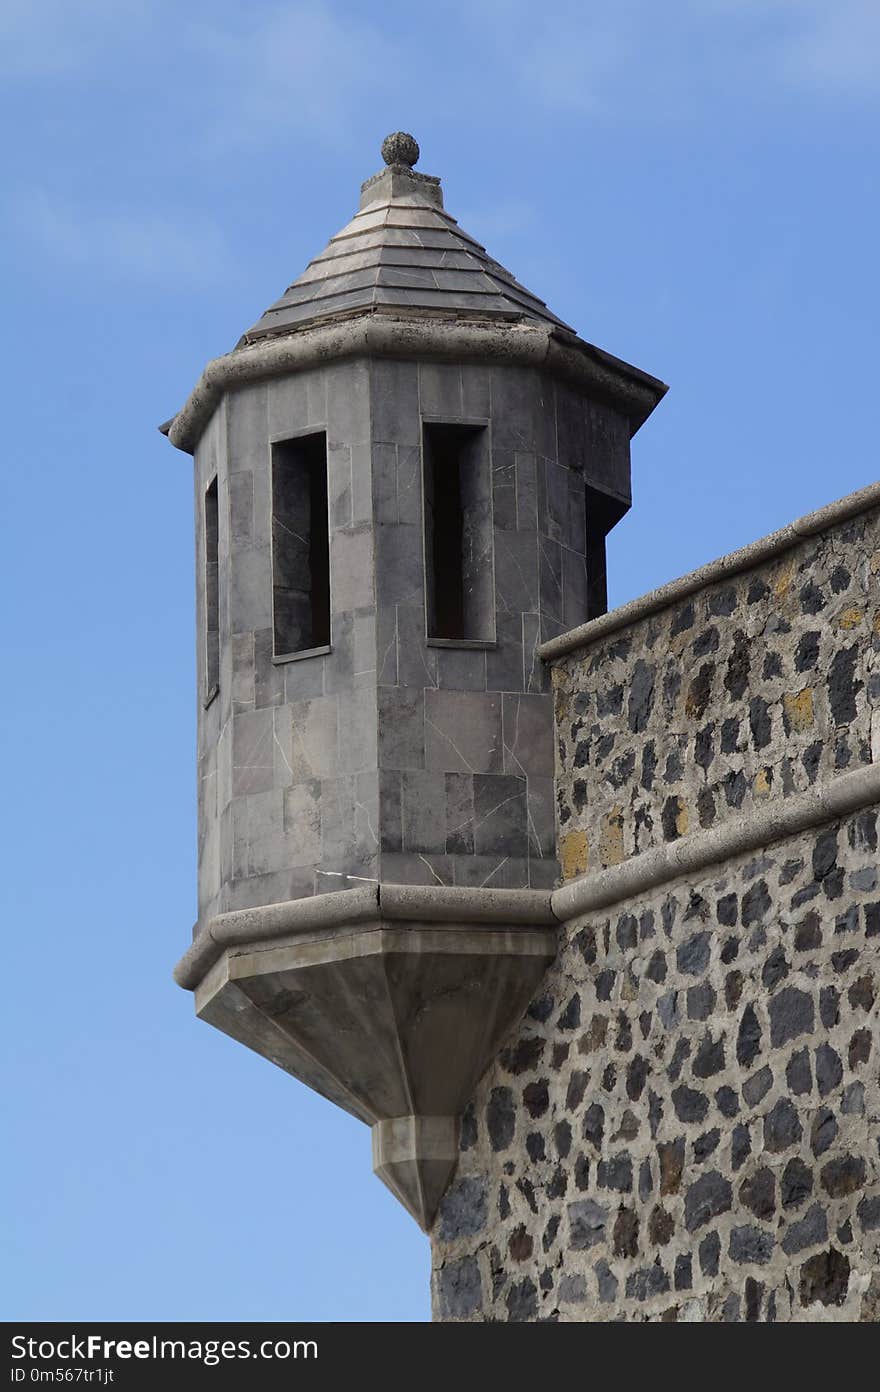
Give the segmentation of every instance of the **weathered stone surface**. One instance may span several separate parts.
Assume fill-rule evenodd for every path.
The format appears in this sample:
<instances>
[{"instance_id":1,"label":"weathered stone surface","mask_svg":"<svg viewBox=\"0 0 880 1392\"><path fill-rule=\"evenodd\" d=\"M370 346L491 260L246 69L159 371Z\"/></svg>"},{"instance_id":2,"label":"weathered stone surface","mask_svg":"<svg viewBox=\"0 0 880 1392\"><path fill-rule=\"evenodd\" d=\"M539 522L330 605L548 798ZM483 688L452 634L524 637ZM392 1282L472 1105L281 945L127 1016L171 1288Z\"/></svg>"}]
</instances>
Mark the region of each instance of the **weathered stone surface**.
<instances>
[{"instance_id":1,"label":"weathered stone surface","mask_svg":"<svg viewBox=\"0 0 880 1392\"><path fill-rule=\"evenodd\" d=\"M729 1119L736 1116L739 1111L739 1102L736 1091L728 1085L722 1085L715 1094L716 1105L723 1116Z\"/></svg>"},{"instance_id":2,"label":"weathered stone surface","mask_svg":"<svg viewBox=\"0 0 880 1392\"><path fill-rule=\"evenodd\" d=\"M604 1240L606 1226L608 1219L608 1208L591 1199L574 1201L568 1205L570 1245L574 1250L581 1250L593 1247Z\"/></svg>"},{"instance_id":3,"label":"weathered stone surface","mask_svg":"<svg viewBox=\"0 0 880 1392\"><path fill-rule=\"evenodd\" d=\"M513 1261L519 1263L527 1260L532 1255L534 1248L534 1242L532 1237L526 1230L524 1225L520 1224L512 1233L508 1241L508 1253Z\"/></svg>"},{"instance_id":4,"label":"weathered stone surface","mask_svg":"<svg viewBox=\"0 0 880 1392\"><path fill-rule=\"evenodd\" d=\"M737 1124L733 1130L731 1138L731 1165L734 1172L738 1171L752 1151L750 1128L745 1124Z\"/></svg>"},{"instance_id":5,"label":"weathered stone surface","mask_svg":"<svg viewBox=\"0 0 880 1392\"><path fill-rule=\"evenodd\" d=\"M688 1188L685 1195L685 1223L689 1232L695 1231L709 1222L711 1218L729 1211L732 1206L732 1185L719 1171L711 1171L697 1179Z\"/></svg>"},{"instance_id":6,"label":"weathered stone surface","mask_svg":"<svg viewBox=\"0 0 880 1392\"><path fill-rule=\"evenodd\" d=\"M815 1062L816 1080L820 1096L825 1097L839 1086L844 1072L840 1057L830 1044L823 1043L815 1051Z\"/></svg>"},{"instance_id":7,"label":"weathered stone surface","mask_svg":"<svg viewBox=\"0 0 880 1392\"><path fill-rule=\"evenodd\" d=\"M563 808L593 842L610 799L631 809L622 832L626 855L638 854L667 838L686 839L705 826L750 809L769 796L805 790L840 768L834 740L816 738L829 726L842 732L860 763L870 760L867 735L872 704L865 699L873 647L870 624L862 620L877 579L864 568L847 566L848 586L834 599L842 614L857 615L859 621L845 645L825 609L809 615L795 595L814 591L785 580L798 566L802 573L830 574L833 545L828 535L804 538L795 552L765 566L761 597L748 602L754 588L746 575L733 579L731 614L709 615L712 587L690 599L695 614L691 627L677 627L683 607L673 604L566 657L558 670L560 691L581 696L585 709L568 724L560 724ZM616 786L598 784L590 804L575 809L571 793L575 749L588 730L592 749L614 736L614 760L631 751L630 770ZM837 850L833 832L807 854L818 885L835 872ZM876 514L839 544L859 555L862 567L876 548ZM743 890L747 924L762 922L771 890L754 885ZM586 714L592 698L610 687L633 692L630 710L595 703ZM650 777L643 778L644 757L649 754ZM687 757L682 761L679 739L686 745ZM831 593L817 583L815 593Z\"/></svg>"},{"instance_id":8,"label":"weathered stone surface","mask_svg":"<svg viewBox=\"0 0 880 1392\"><path fill-rule=\"evenodd\" d=\"M605 1188L622 1193L630 1193L633 1186L632 1158L627 1152L621 1152L605 1160L601 1160L597 1167L597 1182L600 1188Z\"/></svg>"},{"instance_id":9,"label":"weathered stone surface","mask_svg":"<svg viewBox=\"0 0 880 1392\"><path fill-rule=\"evenodd\" d=\"M613 1250L615 1255L621 1257L634 1257L638 1254L639 1246L638 1240L639 1230L639 1222L637 1214L631 1209L621 1208L616 1217L613 1230Z\"/></svg>"},{"instance_id":10,"label":"weathered stone surface","mask_svg":"<svg viewBox=\"0 0 880 1392\"><path fill-rule=\"evenodd\" d=\"M693 1289L693 1263L692 1254L679 1254L676 1258L674 1272L674 1287L676 1291L689 1291Z\"/></svg>"},{"instance_id":11,"label":"weathered stone surface","mask_svg":"<svg viewBox=\"0 0 880 1392\"><path fill-rule=\"evenodd\" d=\"M786 1080L790 1093L796 1096L802 1096L808 1094L812 1088L812 1075L809 1052L806 1048L795 1052L791 1057L786 1068Z\"/></svg>"},{"instance_id":12,"label":"weathered stone surface","mask_svg":"<svg viewBox=\"0 0 880 1392\"><path fill-rule=\"evenodd\" d=\"M880 1252L875 1045L880 924L875 812L861 807L694 873L682 872L572 921L571 941L547 981L555 1003L538 1028L548 1047L518 1079L521 1085L548 1079L547 1111L533 1121L520 1091L516 1096L523 1146L531 1128L544 1140L540 1158L501 1152L516 1167L509 1231L521 1221L537 1240L531 1268L539 1293L539 1318L766 1320L871 1317L870 1275ZM869 760L868 704L880 706L880 671L870 687L871 615L880 609L880 564L871 572L869 556L880 551L880 517L860 568L848 563L849 589L871 583L877 599L844 647L863 631L854 669L856 725L837 725L827 683L840 631L828 618L835 599L830 549L822 538L802 542L808 571L800 573L783 557L742 584L727 582L733 612L708 614L708 593L668 615L664 611L572 656L553 676L559 703L560 830L600 828L614 814L616 854L628 868L661 843L684 857L692 837L744 812L758 814ZM548 1215L584 1199L600 1206L573 1248L561 1227L563 1262L544 1296L537 1253ZM571 1124L570 1193L556 1200L559 1121ZM560 1278L577 1274L587 1283L585 1303L559 1300ZM556 1021L575 991L580 996L582 1024L559 1032ZM639 659L648 699L627 710L633 669ZM549 1060L570 1033L570 1054L556 1078ZM481 1314L506 1319L505 1292ZM502 1081L488 1076L483 1097ZM576 770L566 751L581 751Z\"/></svg>"},{"instance_id":13,"label":"weathered stone surface","mask_svg":"<svg viewBox=\"0 0 880 1392\"><path fill-rule=\"evenodd\" d=\"M658 1261L654 1265L637 1270L627 1277L626 1288L626 1294L628 1298L641 1302L666 1293L670 1291L670 1282L668 1274Z\"/></svg>"},{"instance_id":14,"label":"weathered stone surface","mask_svg":"<svg viewBox=\"0 0 880 1392\"><path fill-rule=\"evenodd\" d=\"M775 1048L780 1047L805 1033L811 1033L814 1027L814 1008L812 996L796 987L790 986L779 991L769 1002L771 1046Z\"/></svg>"},{"instance_id":15,"label":"weathered stone surface","mask_svg":"<svg viewBox=\"0 0 880 1392\"><path fill-rule=\"evenodd\" d=\"M672 1097L676 1115L681 1122L700 1122L704 1120L708 1112L709 1104L708 1099L703 1093L691 1088L681 1086L673 1090Z\"/></svg>"},{"instance_id":16,"label":"weathered stone surface","mask_svg":"<svg viewBox=\"0 0 880 1392\"><path fill-rule=\"evenodd\" d=\"M801 1267L799 1285L800 1304L807 1306L817 1302L827 1306L843 1304L848 1291L850 1268L849 1258L833 1247L808 1259Z\"/></svg>"},{"instance_id":17,"label":"weathered stone surface","mask_svg":"<svg viewBox=\"0 0 880 1392\"><path fill-rule=\"evenodd\" d=\"M702 1079L712 1077L723 1069L725 1065L725 1040L723 1035L715 1041L708 1033L701 1042L694 1058L693 1071L695 1077Z\"/></svg>"},{"instance_id":18,"label":"weathered stone surface","mask_svg":"<svg viewBox=\"0 0 880 1392\"><path fill-rule=\"evenodd\" d=\"M720 1253L721 1249L720 1238L717 1232L711 1232L699 1242L699 1260L701 1272L706 1277L711 1278L718 1275Z\"/></svg>"},{"instance_id":19,"label":"weathered stone surface","mask_svg":"<svg viewBox=\"0 0 880 1392\"><path fill-rule=\"evenodd\" d=\"M584 1115L581 1132L583 1139L589 1142L599 1150L602 1146L604 1134L605 1112L600 1103L593 1103L587 1109Z\"/></svg>"},{"instance_id":20,"label":"weathered stone surface","mask_svg":"<svg viewBox=\"0 0 880 1392\"><path fill-rule=\"evenodd\" d=\"M865 1182L867 1171L866 1163L863 1157L847 1154L827 1162L822 1168L820 1174L822 1188L833 1198L839 1198L853 1193L862 1188Z\"/></svg>"},{"instance_id":21,"label":"weathered stone surface","mask_svg":"<svg viewBox=\"0 0 880 1392\"><path fill-rule=\"evenodd\" d=\"M533 1281L527 1277L512 1284L505 1300L508 1319L512 1322L528 1322L535 1319L537 1312L537 1290Z\"/></svg>"},{"instance_id":22,"label":"weathered stone surface","mask_svg":"<svg viewBox=\"0 0 880 1392\"><path fill-rule=\"evenodd\" d=\"M684 1164L685 1152L685 1142L683 1137L679 1137L672 1141L660 1143L657 1148L660 1170L660 1192L661 1196L679 1193Z\"/></svg>"},{"instance_id":23,"label":"weathered stone surface","mask_svg":"<svg viewBox=\"0 0 880 1392\"><path fill-rule=\"evenodd\" d=\"M859 1203L857 1207L858 1222L862 1232L867 1233L880 1230L880 1195L863 1198Z\"/></svg>"},{"instance_id":24,"label":"weathered stone surface","mask_svg":"<svg viewBox=\"0 0 880 1392\"><path fill-rule=\"evenodd\" d=\"M710 958L710 938L708 933L703 932L692 935L678 949L676 955L676 963L679 971L688 975L698 975L707 969Z\"/></svg>"},{"instance_id":25,"label":"weathered stone surface","mask_svg":"<svg viewBox=\"0 0 880 1392\"><path fill-rule=\"evenodd\" d=\"M569 1274L562 1277L559 1284L559 1299L561 1304L585 1304L589 1295L585 1276L578 1274Z\"/></svg>"},{"instance_id":26,"label":"weathered stone surface","mask_svg":"<svg viewBox=\"0 0 880 1392\"><path fill-rule=\"evenodd\" d=\"M880 1322L880 1271L874 1271L867 1288L862 1297L859 1318L859 1322Z\"/></svg>"},{"instance_id":27,"label":"weathered stone surface","mask_svg":"<svg viewBox=\"0 0 880 1392\"><path fill-rule=\"evenodd\" d=\"M781 1178L781 1200L784 1208L796 1207L809 1197L813 1189L813 1175L809 1166L797 1156L787 1162Z\"/></svg>"},{"instance_id":28,"label":"weathered stone surface","mask_svg":"<svg viewBox=\"0 0 880 1392\"><path fill-rule=\"evenodd\" d=\"M448 1262L439 1270L436 1276L438 1301L442 1317L448 1319L464 1319L474 1314L482 1307L482 1286L478 1263L474 1256L467 1255L459 1259Z\"/></svg>"},{"instance_id":29,"label":"weathered stone surface","mask_svg":"<svg viewBox=\"0 0 880 1392\"><path fill-rule=\"evenodd\" d=\"M729 1251L732 1260L738 1264L754 1264L765 1265L770 1261L774 1245L772 1235L752 1226L736 1226L731 1229Z\"/></svg>"},{"instance_id":30,"label":"weathered stone surface","mask_svg":"<svg viewBox=\"0 0 880 1392\"><path fill-rule=\"evenodd\" d=\"M773 1084L773 1075L771 1069L766 1065L745 1081L742 1087L742 1097L749 1107L755 1107L766 1096Z\"/></svg>"},{"instance_id":31,"label":"weathered stone surface","mask_svg":"<svg viewBox=\"0 0 880 1392\"><path fill-rule=\"evenodd\" d=\"M486 1111L486 1126L493 1151L505 1150L513 1140L516 1115L513 1103L513 1095L511 1089L506 1087L499 1087L492 1090Z\"/></svg>"},{"instance_id":32,"label":"weathered stone surface","mask_svg":"<svg viewBox=\"0 0 880 1392\"><path fill-rule=\"evenodd\" d=\"M754 1006L750 1003L745 1009L740 1020L737 1038L736 1055L738 1063L744 1068L748 1068L760 1052L762 1034L761 1027Z\"/></svg>"},{"instance_id":33,"label":"weathered stone surface","mask_svg":"<svg viewBox=\"0 0 880 1392\"><path fill-rule=\"evenodd\" d=\"M720 1129L715 1127L699 1136L693 1143L693 1156L696 1164L701 1164L714 1153L720 1143L721 1137Z\"/></svg>"},{"instance_id":34,"label":"weathered stone surface","mask_svg":"<svg viewBox=\"0 0 880 1392\"><path fill-rule=\"evenodd\" d=\"M779 1153L796 1144L802 1136L803 1129L796 1108L788 1098L780 1098L774 1105L764 1119L764 1144L766 1149L774 1153Z\"/></svg>"},{"instance_id":35,"label":"weathered stone surface","mask_svg":"<svg viewBox=\"0 0 880 1392\"><path fill-rule=\"evenodd\" d=\"M784 1252L790 1256L799 1253L805 1249L823 1243L827 1238L827 1219L825 1211L821 1204L816 1203L811 1206L802 1219L790 1225L783 1236L781 1244Z\"/></svg>"},{"instance_id":36,"label":"weathered stone surface","mask_svg":"<svg viewBox=\"0 0 880 1392\"><path fill-rule=\"evenodd\" d=\"M481 1176L472 1177L464 1176L452 1184L442 1199L439 1212L439 1227L441 1239L448 1240L475 1235L484 1228L487 1216L487 1199L485 1182Z\"/></svg>"},{"instance_id":37,"label":"weathered stone surface","mask_svg":"<svg viewBox=\"0 0 880 1392\"><path fill-rule=\"evenodd\" d=\"M822 1107L816 1112L812 1125L810 1135L810 1145L813 1155L818 1157L826 1152L834 1142L839 1132L839 1127L833 1111L827 1107Z\"/></svg>"},{"instance_id":38,"label":"weathered stone surface","mask_svg":"<svg viewBox=\"0 0 880 1392\"><path fill-rule=\"evenodd\" d=\"M768 1221L775 1212L775 1179L772 1171L766 1167L761 1167L741 1183L738 1190L740 1200L755 1217Z\"/></svg>"}]
</instances>

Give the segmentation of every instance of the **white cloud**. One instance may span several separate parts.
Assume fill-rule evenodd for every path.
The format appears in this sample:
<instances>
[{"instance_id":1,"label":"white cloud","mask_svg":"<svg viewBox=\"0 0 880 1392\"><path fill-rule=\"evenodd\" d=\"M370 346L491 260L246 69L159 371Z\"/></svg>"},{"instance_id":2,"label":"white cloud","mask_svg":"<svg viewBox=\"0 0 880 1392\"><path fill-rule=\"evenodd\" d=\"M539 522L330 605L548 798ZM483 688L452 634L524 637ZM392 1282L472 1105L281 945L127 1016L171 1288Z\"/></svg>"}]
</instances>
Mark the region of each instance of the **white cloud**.
<instances>
[{"instance_id":1,"label":"white cloud","mask_svg":"<svg viewBox=\"0 0 880 1392\"><path fill-rule=\"evenodd\" d=\"M808 85L829 94L833 91L880 96L880 2L876 0L825 0L820 4L804 0L804 8L810 11L809 20L783 44L780 56L780 74L789 81L801 85Z\"/></svg>"},{"instance_id":2,"label":"white cloud","mask_svg":"<svg viewBox=\"0 0 880 1392\"><path fill-rule=\"evenodd\" d=\"M420 111L433 121L512 109L521 121L533 113L655 123L672 116L691 119L718 95L728 103L756 104L780 90L800 89L818 100L872 100L880 95L880 0L616 0L613 5L588 0L448 0L433 9L413 12L405 25L392 25L384 9L355 0L186 0L0 0L0 72L13 81L85 84L109 80L130 96L132 109L144 110L181 161L250 146L292 148L291 136L323 146L348 147L364 139L364 125L377 141L393 123L416 124ZM432 52L433 25L446 31Z\"/></svg>"},{"instance_id":3,"label":"white cloud","mask_svg":"<svg viewBox=\"0 0 880 1392\"><path fill-rule=\"evenodd\" d=\"M176 43L189 56L193 72L200 72L207 142L223 145L288 138L291 132L307 132L318 144L350 141L375 99L385 97L404 81L407 68L395 46L378 25L346 16L337 5L316 2L244 9L237 20L211 14L196 21L182 22Z\"/></svg>"},{"instance_id":4,"label":"white cloud","mask_svg":"<svg viewBox=\"0 0 880 1392\"><path fill-rule=\"evenodd\" d=\"M339 0L258 0L243 6L236 0L190 0L183 6L172 0L0 0L0 70L9 81L84 84L109 77L142 99L186 113L179 125L184 141L200 150L284 138L292 131L307 132L318 142L334 143L363 123L363 113L413 83L413 70L394 41L383 31L382 10L354 12Z\"/></svg>"},{"instance_id":5,"label":"white cloud","mask_svg":"<svg viewBox=\"0 0 880 1392\"><path fill-rule=\"evenodd\" d=\"M484 0L483 5L461 5L462 22L478 31L484 44L495 48L521 91L544 106L580 114L610 116L688 114L709 94L720 91L748 102L783 85L833 97L880 97L880 0L664 0L617 0L613 6L579 0L548 0L536 9L529 0Z\"/></svg>"},{"instance_id":6,"label":"white cloud","mask_svg":"<svg viewBox=\"0 0 880 1392\"><path fill-rule=\"evenodd\" d=\"M147 16L147 0L2 0L0 7L0 70L10 79L54 78L66 75L78 76L93 71L105 54L115 46L132 42L142 30Z\"/></svg>"},{"instance_id":7,"label":"white cloud","mask_svg":"<svg viewBox=\"0 0 880 1392\"><path fill-rule=\"evenodd\" d=\"M144 209L85 209L49 195L43 190L19 195L8 210L20 242L27 247L29 258L36 256L51 265L98 273L102 277L164 283L184 281L188 284L210 284L231 273L231 259L219 229L203 219L194 219L182 214L176 219Z\"/></svg>"}]
</instances>

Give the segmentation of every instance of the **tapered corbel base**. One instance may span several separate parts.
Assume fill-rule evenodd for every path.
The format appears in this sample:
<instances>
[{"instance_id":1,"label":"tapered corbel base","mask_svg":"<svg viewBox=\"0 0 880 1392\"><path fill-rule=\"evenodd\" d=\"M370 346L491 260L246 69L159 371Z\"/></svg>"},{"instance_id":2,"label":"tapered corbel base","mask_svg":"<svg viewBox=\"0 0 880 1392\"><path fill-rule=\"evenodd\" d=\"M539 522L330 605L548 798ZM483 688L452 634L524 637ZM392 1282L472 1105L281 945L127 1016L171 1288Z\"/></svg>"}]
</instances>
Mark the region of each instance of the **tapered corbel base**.
<instances>
[{"instance_id":1,"label":"tapered corbel base","mask_svg":"<svg viewBox=\"0 0 880 1392\"><path fill-rule=\"evenodd\" d=\"M198 1016L265 1056L372 1127L374 1170L424 1229L429 1230L457 1162L458 1121L479 1079L523 1014L556 950L556 929L547 894L531 891L501 891L380 885L218 917L210 922L177 968L177 980L195 991Z\"/></svg>"}]
</instances>

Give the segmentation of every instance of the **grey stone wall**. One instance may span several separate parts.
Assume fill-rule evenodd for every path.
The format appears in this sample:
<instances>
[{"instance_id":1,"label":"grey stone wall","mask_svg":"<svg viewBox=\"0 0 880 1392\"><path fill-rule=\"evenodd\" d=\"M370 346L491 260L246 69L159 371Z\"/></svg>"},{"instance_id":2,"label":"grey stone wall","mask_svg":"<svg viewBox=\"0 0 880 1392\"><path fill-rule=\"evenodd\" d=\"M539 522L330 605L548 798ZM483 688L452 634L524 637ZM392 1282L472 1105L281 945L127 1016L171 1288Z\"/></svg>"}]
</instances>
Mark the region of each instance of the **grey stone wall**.
<instances>
[{"instance_id":1,"label":"grey stone wall","mask_svg":"<svg viewBox=\"0 0 880 1392\"><path fill-rule=\"evenodd\" d=\"M733 577L565 659L555 667L559 844L564 877L590 873L650 848L716 825L772 798L789 796L840 772L871 761L871 724L880 705L880 668L877 617L880 612L880 514L874 511L807 541L769 565Z\"/></svg>"},{"instance_id":2,"label":"grey stone wall","mask_svg":"<svg viewBox=\"0 0 880 1392\"><path fill-rule=\"evenodd\" d=\"M698 883L676 882L606 915L567 925L558 959L517 1034L481 1083L464 1122L458 1175L443 1201L434 1235L434 1310L438 1319L705 1320L877 1319L880 1314L880 1096L877 1043L880 936L876 812L870 811L739 860Z\"/></svg>"},{"instance_id":3,"label":"grey stone wall","mask_svg":"<svg viewBox=\"0 0 880 1392\"><path fill-rule=\"evenodd\" d=\"M439 1319L564 1320L795 1320L880 1318L880 1090L877 1045L880 926L876 809L866 809L564 924L559 956L522 1024L478 1088L463 1124L459 1172L444 1200L432 1238L434 1314ZM871 761L878 698L878 515L872 511L567 656L555 668L559 856L567 879L601 872L655 846L692 836Z\"/></svg>"},{"instance_id":4,"label":"grey stone wall","mask_svg":"<svg viewBox=\"0 0 880 1392\"><path fill-rule=\"evenodd\" d=\"M203 489L217 472L220 504L220 683L217 698L199 714L199 917L338 889L378 875L378 788L375 671L376 617L372 521L369 369L365 363L344 363L241 389L225 396L196 452L197 489ZM326 430L330 535L332 652L283 663L273 661L270 443L309 430ZM201 584L203 538L197 538L197 585Z\"/></svg>"},{"instance_id":5,"label":"grey stone wall","mask_svg":"<svg viewBox=\"0 0 880 1392\"><path fill-rule=\"evenodd\" d=\"M556 882L551 699L547 672L536 655L537 645L586 617L586 566L585 485L591 480L629 501L629 443L624 421L532 371L511 367L380 362L372 363L372 423L378 616L377 655L382 879L392 882L545 889ZM421 480L421 429L422 421L487 422L492 480L495 643L468 647L437 646L426 642Z\"/></svg>"},{"instance_id":6,"label":"grey stone wall","mask_svg":"<svg viewBox=\"0 0 880 1392\"><path fill-rule=\"evenodd\" d=\"M231 390L218 407L196 450L199 707L199 918L340 889L368 881L548 888L557 878L554 811L552 695L536 646L586 618L586 485L605 490L624 509L629 501L629 432L622 418L529 369L354 359ZM426 638L421 447L423 421L485 422L491 467L492 583L495 642L434 646ZM281 663L273 659L270 446L307 430L326 431L330 538L331 651ZM216 698L204 703L204 490L217 475L219 508L220 679Z\"/></svg>"}]
</instances>

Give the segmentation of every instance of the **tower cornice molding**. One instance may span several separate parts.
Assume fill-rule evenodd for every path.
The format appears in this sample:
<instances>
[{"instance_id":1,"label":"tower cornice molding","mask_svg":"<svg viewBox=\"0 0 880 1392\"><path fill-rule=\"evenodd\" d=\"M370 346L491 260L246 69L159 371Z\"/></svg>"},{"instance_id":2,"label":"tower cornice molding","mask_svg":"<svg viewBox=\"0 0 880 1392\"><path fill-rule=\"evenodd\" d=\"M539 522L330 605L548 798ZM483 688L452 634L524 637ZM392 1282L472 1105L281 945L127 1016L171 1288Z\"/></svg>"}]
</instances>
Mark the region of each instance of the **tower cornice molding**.
<instances>
[{"instance_id":1,"label":"tower cornice molding","mask_svg":"<svg viewBox=\"0 0 880 1392\"><path fill-rule=\"evenodd\" d=\"M183 989L196 990L209 970L227 949L272 943L295 936L304 941L337 930L347 930L357 925L387 921L438 924L500 925L506 928L529 927L556 927L557 920L551 908L551 891L473 887L401 885L381 882L350 889L217 915L208 920L196 934L193 943L174 968L174 979Z\"/></svg>"},{"instance_id":2,"label":"tower cornice molding","mask_svg":"<svg viewBox=\"0 0 880 1392\"><path fill-rule=\"evenodd\" d=\"M631 434L635 434L668 390L663 382L571 334L529 323L479 319L412 317L375 308L354 318L334 319L320 325L243 346L209 362L182 409L160 428L176 448L191 454L226 391L341 360L359 357L503 364L538 368L614 406L629 421Z\"/></svg>"}]
</instances>

